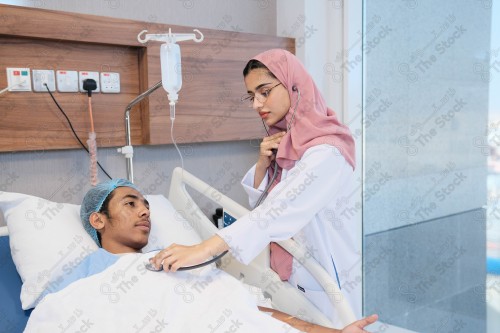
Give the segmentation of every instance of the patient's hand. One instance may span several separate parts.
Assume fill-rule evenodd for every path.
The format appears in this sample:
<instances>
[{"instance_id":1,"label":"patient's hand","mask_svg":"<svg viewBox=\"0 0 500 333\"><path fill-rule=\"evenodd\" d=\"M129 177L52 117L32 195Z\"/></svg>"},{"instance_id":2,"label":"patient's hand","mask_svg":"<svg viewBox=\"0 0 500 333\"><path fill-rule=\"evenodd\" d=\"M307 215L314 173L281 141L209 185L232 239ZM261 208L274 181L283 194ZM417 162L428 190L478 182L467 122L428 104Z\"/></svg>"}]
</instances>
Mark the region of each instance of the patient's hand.
<instances>
[{"instance_id":1,"label":"patient's hand","mask_svg":"<svg viewBox=\"0 0 500 333\"><path fill-rule=\"evenodd\" d=\"M363 329L363 328L377 321L378 317L378 315L374 314L372 315L364 318L360 320L356 321L342 329L341 333L357 333L368 332Z\"/></svg>"},{"instance_id":2,"label":"patient's hand","mask_svg":"<svg viewBox=\"0 0 500 333\"><path fill-rule=\"evenodd\" d=\"M215 235L210 238L197 245L189 246L173 244L156 254L150 261L157 268L161 265L163 265L163 269L168 272L169 271L175 272L181 267L196 265L201 263L224 251L229 249L228 245L224 241L221 237Z\"/></svg>"},{"instance_id":3,"label":"patient's hand","mask_svg":"<svg viewBox=\"0 0 500 333\"><path fill-rule=\"evenodd\" d=\"M341 330L334 329L316 325L308 324L313 326L307 332L314 333L369 333L363 328L377 321L378 315L374 314L364 318L360 320L354 322L347 326Z\"/></svg>"},{"instance_id":4,"label":"patient's hand","mask_svg":"<svg viewBox=\"0 0 500 333\"><path fill-rule=\"evenodd\" d=\"M311 333L367 333L363 328L373 323L378 319L378 315L372 315L364 318L360 320L354 322L341 330L330 328L307 322L298 318L277 310L264 307L258 306L259 310L271 314L273 318L282 321L295 328L301 331Z\"/></svg>"}]
</instances>

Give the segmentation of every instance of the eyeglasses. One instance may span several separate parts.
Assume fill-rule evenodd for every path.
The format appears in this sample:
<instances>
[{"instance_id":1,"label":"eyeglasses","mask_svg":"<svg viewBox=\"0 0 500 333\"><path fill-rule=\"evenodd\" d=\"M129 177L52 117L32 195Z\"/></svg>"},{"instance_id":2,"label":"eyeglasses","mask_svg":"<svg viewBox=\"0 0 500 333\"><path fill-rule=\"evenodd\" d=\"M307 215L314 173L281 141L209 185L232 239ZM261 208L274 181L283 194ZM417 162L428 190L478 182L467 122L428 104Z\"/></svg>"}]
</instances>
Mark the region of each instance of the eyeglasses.
<instances>
[{"instance_id":1,"label":"eyeglasses","mask_svg":"<svg viewBox=\"0 0 500 333\"><path fill-rule=\"evenodd\" d=\"M265 103L269 96L272 90L276 87L282 84L283 83L278 83L278 84L270 88L265 88L261 91L259 92L255 92L255 94L248 94L244 95L241 99L242 102L248 103L249 107L253 107L254 99L256 99L261 103Z\"/></svg>"}]
</instances>

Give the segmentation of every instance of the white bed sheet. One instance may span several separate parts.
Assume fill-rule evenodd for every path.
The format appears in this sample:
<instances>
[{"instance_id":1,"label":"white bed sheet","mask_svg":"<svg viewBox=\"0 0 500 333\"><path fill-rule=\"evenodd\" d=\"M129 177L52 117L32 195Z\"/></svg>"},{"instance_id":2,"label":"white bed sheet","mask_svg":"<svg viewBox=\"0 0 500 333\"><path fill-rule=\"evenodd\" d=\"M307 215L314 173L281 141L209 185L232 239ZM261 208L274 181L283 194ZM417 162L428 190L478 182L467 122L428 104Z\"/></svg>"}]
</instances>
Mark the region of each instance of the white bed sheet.
<instances>
[{"instance_id":1,"label":"white bed sheet","mask_svg":"<svg viewBox=\"0 0 500 333\"><path fill-rule=\"evenodd\" d=\"M143 266L152 253L148 254L128 254L123 256L114 264L102 272L77 281L58 292L46 296L32 313L25 332L69 332L82 331L111 332L208 332L300 332L258 310L255 299L241 283L224 272L211 266L191 271L172 273L147 271Z\"/></svg>"}]
</instances>

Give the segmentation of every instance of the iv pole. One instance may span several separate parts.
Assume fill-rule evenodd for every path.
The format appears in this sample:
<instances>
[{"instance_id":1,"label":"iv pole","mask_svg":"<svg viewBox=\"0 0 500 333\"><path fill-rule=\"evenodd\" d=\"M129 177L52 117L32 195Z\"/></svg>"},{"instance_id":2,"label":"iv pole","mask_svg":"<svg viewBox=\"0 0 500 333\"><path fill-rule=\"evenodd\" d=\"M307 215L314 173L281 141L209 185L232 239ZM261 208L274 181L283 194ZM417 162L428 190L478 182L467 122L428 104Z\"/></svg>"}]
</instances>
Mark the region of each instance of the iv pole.
<instances>
[{"instance_id":1,"label":"iv pole","mask_svg":"<svg viewBox=\"0 0 500 333\"><path fill-rule=\"evenodd\" d=\"M127 172L127 178L130 182L134 183L133 164L133 160L132 162L133 154L133 147L131 143L130 112L132 107L140 102L145 98L162 86L162 81L160 81L132 100L127 106L124 113L125 117L126 142L126 146L116 149L124 155L125 155Z\"/></svg>"},{"instance_id":2,"label":"iv pole","mask_svg":"<svg viewBox=\"0 0 500 333\"><path fill-rule=\"evenodd\" d=\"M131 108L156 90L164 85L163 80L165 80L164 73L168 69L162 69L162 79L157 83L131 101L128 105L125 110L126 146L116 149L124 155L126 159L127 175L128 180L133 183L134 179L133 172L133 164L132 160L133 156L133 148L131 144L130 123L130 114ZM144 30L139 33L137 37L138 41L143 44L150 40L166 42L168 44L172 44L176 45L176 41L183 41L192 40L199 43L199 42L203 41L204 37L202 33L197 29L193 29L199 35L198 37L194 34L172 34L171 29L170 28L168 34L146 34L148 30ZM165 83L165 89L169 94L169 101L172 93L175 93L174 108L177 98L177 91L172 92L171 89L176 87L170 87L171 81L167 80ZM179 58L177 60L180 67L180 50L177 48ZM182 75L178 80L182 81ZM172 109L172 100L170 104ZM164 58L162 54L160 58ZM167 59L167 62L172 61ZM172 117L172 110L171 112L171 119ZM170 78L171 74L167 77Z\"/></svg>"}]
</instances>

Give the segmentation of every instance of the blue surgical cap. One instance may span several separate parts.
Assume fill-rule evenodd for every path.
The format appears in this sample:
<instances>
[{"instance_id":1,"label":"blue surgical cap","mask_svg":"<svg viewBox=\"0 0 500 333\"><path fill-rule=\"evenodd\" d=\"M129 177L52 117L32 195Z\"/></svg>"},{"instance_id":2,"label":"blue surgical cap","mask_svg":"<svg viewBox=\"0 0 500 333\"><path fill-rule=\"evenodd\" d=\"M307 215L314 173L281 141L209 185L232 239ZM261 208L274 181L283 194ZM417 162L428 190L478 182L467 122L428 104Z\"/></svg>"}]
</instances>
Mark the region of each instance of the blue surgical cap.
<instances>
[{"instance_id":1,"label":"blue surgical cap","mask_svg":"<svg viewBox=\"0 0 500 333\"><path fill-rule=\"evenodd\" d=\"M119 187L129 187L138 190L136 186L128 180L122 179L112 179L98 184L87 192L83 200L80 211L80 216L84 227L86 231L100 247L100 243L97 236L97 231L92 226L89 221L89 218L92 213L100 211L104 202L112 191Z\"/></svg>"}]
</instances>

